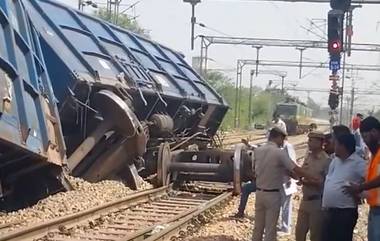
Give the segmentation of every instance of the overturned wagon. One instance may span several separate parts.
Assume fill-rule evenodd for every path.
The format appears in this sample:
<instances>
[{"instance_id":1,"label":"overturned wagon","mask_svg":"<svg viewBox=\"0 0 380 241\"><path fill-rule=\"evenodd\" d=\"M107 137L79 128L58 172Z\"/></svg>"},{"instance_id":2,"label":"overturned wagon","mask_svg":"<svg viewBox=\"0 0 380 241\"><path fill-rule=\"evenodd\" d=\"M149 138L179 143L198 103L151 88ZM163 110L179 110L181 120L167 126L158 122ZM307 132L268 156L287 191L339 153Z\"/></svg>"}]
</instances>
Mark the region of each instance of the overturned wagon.
<instances>
[{"instance_id":1,"label":"overturned wagon","mask_svg":"<svg viewBox=\"0 0 380 241\"><path fill-rule=\"evenodd\" d=\"M136 174L149 175L156 172L157 167L158 149L161 143L168 142L172 150L195 144L204 149L210 144L228 108L223 98L210 87L184 60L180 54L162 45L103 21L50 0L24 0L29 16L39 32L43 52L55 94L59 102L59 111L63 128L67 149L69 171L90 181L95 181L116 176L128 178L132 187L137 185Z\"/></svg>"},{"instance_id":2,"label":"overturned wagon","mask_svg":"<svg viewBox=\"0 0 380 241\"><path fill-rule=\"evenodd\" d=\"M0 5L0 141L0 199L2 200L0 209L5 208L12 208L27 205L45 195L62 188L59 181L61 167L65 160L65 148L55 99L42 54L38 36L35 28L29 21L24 11L21 1L15 0L1 0Z\"/></svg>"}]
</instances>

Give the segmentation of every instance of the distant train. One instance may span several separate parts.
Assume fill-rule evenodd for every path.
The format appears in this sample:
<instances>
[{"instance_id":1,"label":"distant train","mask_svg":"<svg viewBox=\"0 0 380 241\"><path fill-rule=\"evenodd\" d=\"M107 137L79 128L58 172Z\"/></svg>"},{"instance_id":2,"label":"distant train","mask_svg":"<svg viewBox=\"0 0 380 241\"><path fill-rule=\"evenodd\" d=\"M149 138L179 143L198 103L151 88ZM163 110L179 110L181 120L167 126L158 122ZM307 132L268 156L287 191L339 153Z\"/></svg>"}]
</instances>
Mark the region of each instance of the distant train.
<instances>
[{"instance_id":1,"label":"distant train","mask_svg":"<svg viewBox=\"0 0 380 241\"><path fill-rule=\"evenodd\" d=\"M287 132L291 135L301 134L316 129L318 121L312 117L312 110L304 104L292 101L290 102L281 102L277 104L273 115L278 115L285 123L287 127Z\"/></svg>"}]
</instances>

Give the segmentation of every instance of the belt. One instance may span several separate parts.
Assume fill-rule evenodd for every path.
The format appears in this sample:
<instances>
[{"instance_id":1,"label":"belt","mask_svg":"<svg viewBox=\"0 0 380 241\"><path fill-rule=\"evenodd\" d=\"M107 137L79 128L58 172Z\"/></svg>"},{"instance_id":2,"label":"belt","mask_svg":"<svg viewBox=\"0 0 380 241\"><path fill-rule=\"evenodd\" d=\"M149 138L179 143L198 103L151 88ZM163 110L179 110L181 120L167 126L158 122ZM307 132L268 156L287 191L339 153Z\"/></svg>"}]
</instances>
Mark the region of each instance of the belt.
<instances>
[{"instance_id":1,"label":"belt","mask_svg":"<svg viewBox=\"0 0 380 241\"><path fill-rule=\"evenodd\" d=\"M278 192L281 190L279 189L262 189L257 187L256 190L264 192Z\"/></svg>"},{"instance_id":2,"label":"belt","mask_svg":"<svg viewBox=\"0 0 380 241\"><path fill-rule=\"evenodd\" d=\"M304 201L308 201L321 200L322 196L321 198L321 195L310 195L312 196L304 197L303 198Z\"/></svg>"}]
</instances>

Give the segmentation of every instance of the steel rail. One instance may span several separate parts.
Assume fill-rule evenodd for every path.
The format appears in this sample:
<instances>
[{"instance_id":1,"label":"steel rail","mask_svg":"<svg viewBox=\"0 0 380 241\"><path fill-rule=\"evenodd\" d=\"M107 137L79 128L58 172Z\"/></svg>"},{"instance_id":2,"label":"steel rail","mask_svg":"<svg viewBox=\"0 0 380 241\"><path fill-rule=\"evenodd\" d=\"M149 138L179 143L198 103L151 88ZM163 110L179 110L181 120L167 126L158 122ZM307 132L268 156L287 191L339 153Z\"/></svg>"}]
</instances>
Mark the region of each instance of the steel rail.
<instances>
[{"instance_id":1,"label":"steel rail","mask_svg":"<svg viewBox=\"0 0 380 241\"><path fill-rule=\"evenodd\" d=\"M166 186L160 188L143 191L132 194L125 198L99 206L80 212L66 216L62 217L38 224L28 227L0 236L0 241L15 241L26 240L30 241L34 237L43 235L47 233L52 230L58 229L63 226L68 226L79 223L95 216L104 213L108 212L117 208L121 206L136 205L142 202L146 202L150 199L166 194L169 190L171 186Z\"/></svg>"},{"instance_id":2,"label":"steel rail","mask_svg":"<svg viewBox=\"0 0 380 241\"><path fill-rule=\"evenodd\" d=\"M188 225L195 218L211 208L215 206L232 198L232 192L226 192L222 194L213 199L209 202L206 205L197 207L194 211L194 212L175 222L161 232L155 234L144 240L147 241L164 240L174 235L180 230Z\"/></svg>"},{"instance_id":3,"label":"steel rail","mask_svg":"<svg viewBox=\"0 0 380 241\"><path fill-rule=\"evenodd\" d=\"M142 240L162 233L166 234L170 231L173 224L177 225L181 222L190 220L202 213L226 200L232 196L232 192L224 190L220 194L186 193L188 192L171 195L172 190L171 186L166 186L161 188L145 191L133 194L126 198L78 213L24 228L5 235L0 237L0 241L17 241L44 240L74 241L79 240L110 240L119 241ZM105 228L102 225L98 226L97 221L108 215L114 219L104 226L116 226L124 228L119 230L112 230ZM76 232L76 231L91 223L96 223L85 233ZM121 217L124 219L117 219L113 214L124 212ZM138 223L137 227L130 226L130 222ZM130 220L121 224L119 220ZM148 209L154 205L158 205L156 208ZM127 215L131 213L133 217Z\"/></svg>"}]
</instances>

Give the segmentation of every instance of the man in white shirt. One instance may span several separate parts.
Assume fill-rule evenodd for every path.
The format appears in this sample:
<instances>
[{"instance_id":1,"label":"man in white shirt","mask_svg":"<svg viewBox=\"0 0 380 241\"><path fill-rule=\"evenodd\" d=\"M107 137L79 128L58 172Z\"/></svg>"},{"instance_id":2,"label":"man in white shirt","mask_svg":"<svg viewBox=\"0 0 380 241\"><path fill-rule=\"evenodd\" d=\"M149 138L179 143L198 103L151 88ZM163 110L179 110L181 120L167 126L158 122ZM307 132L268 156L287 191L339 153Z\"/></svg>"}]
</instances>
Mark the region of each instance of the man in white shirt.
<instances>
[{"instance_id":1,"label":"man in white shirt","mask_svg":"<svg viewBox=\"0 0 380 241\"><path fill-rule=\"evenodd\" d=\"M281 191L281 217L279 227L279 231L283 232L285 234L290 234L291 232L292 214L292 195L297 192L297 185L295 180L288 176L285 176L284 179L283 187ZM287 139L285 139L284 143L283 148L287 153L290 159L295 163L296 163L296 153L294 148L292 144L287 141Z\"/></svg>"},{"instance_id":2,"label":"man in white shirt","mask_svg":"<svg viewBox=\"0 0 380 241\"><path fill-rule=\"evenodd\" d=\"M323 230L323 241L352 241L353 233L358 217L358 198L344 192L346 187L351 183L362 183L364 180L364 176L366 164L364 160L355 153L355 137L351 134L343 134L335 137L335 156L330 165L328 173L325 181L322 202L322 206L326 217Z\"/></svg>"}]
</instances>

